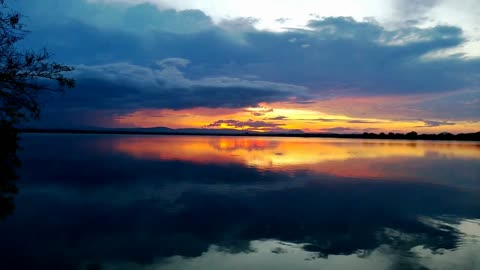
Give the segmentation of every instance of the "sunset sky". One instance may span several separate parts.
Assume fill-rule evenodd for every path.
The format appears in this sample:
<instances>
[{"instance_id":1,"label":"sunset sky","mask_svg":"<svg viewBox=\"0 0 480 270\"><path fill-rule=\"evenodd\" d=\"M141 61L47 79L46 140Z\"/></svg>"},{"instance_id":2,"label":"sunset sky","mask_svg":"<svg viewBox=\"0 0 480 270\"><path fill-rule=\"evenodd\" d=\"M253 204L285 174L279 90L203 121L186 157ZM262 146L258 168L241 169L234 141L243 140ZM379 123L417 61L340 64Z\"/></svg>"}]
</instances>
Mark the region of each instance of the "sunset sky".
<instances>
[{"instance_id":1,"label":"sunset sky","mask_svg":"<svg viewBox=\"0 0 480 270\"><path fill-rule=\"evenodd\" d=\"M237 129L263 131L284 131L300 129L306 132L329 132L344 133L369 132L406 132L414 130L421 133L455 132L480 132L480 1L476 0L338 0L334 1L312 0L88 0L45 0L41 1L18 1L11 6L26 16L25 23L31 32L22 45L29 48L46 48L54 54L53 59L75 67L76 88L63 94L44 97L41 122L29 124L54 128L69 127L148 127Z\"/></svg>"}]
</instances>

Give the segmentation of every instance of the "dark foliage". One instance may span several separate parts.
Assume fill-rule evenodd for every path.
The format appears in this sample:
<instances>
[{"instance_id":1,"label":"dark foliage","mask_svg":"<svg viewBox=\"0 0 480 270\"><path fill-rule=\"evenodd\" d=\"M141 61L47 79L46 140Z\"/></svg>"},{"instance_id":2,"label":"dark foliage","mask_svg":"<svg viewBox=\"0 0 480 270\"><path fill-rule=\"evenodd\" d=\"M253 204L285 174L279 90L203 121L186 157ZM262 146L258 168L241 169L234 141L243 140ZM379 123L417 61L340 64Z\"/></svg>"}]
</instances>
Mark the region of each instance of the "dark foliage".
<instances>
[{"instance_id":1,"label":"dark foliage","mask_svg":"<svg viewBox=\"0 0 480 270\"><path fill-rule=\"evenodd\" d=\"M18 143L19 139L16 127L19 123L38 118L40 113L39 98L42 93L51 91L55 92L74 87L75 81L64 76L64 73L73 71L72 67L67 66L50 61L50 55L46 50L38 51L18 49L18 44L28 33L21 21L22 17L19 13L9 8L4 0L0 0L0 219L12 212L14 207L13 198L17 191L15 181L18 177L15 169L21 165L17 155Z\"/></svg>"},{"instance_id":2,"label":"dark foliage","mask_svg":"<svg viewBox=\"0 0 480 270\"><path fill-rule=\"evenodd\" d=\"M396 139L417 140L447 140L470 141L480 141L480 132L474 133L466 133L454 134L443 132L445 133L433 134L418 134L413 131L405 134L399 133L390 133L386 134L382 133L378 134L372 133L364 133L359 137L370 139Z\"/></svg>"},{"instance_id":3,"label":"dark foliage","mask_svg":"<svg viewBox=\"0 0 480 270\"><path fill-rule=\"evenodd\" d=\"M16 171L16 169L21 165L16 153L18 146L18 135L16 131L5 122L1 122L0 125L0 220L4 218L7 215L12 213L14 209L13 197L18 192L15 182L18 178Z\"/></svg>"},{"instance_id":4,"label":"dark foliage","mask_svg":"<svg viewBox=\"0 0 480 270\"><path fill-rule=\"evenodd\" d=\"M16 124L22 121L38 118L40 113L38 99L39 95L47 91L61 91L65 89L74 87L75 81L64 76L64 72L70 72L74 68L49 61L51 55L45 50L40 51L24 50L20 50L17 45L28 33L21 21L22 17L19 13L10 9L4 0L0 0L0 120Z\"/></svg>"}]
</instances>

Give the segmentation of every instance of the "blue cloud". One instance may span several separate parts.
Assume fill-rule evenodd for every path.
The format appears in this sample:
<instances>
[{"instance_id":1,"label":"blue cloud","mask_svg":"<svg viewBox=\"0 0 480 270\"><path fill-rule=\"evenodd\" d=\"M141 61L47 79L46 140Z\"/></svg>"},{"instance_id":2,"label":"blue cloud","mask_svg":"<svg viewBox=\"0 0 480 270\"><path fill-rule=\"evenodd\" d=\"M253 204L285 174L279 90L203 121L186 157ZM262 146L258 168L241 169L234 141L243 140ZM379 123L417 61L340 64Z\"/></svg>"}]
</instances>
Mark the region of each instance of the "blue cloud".
<instances>
[{"instance_id":1,"label":"blue cloud","mask_svg":"<svg viewBox=\"0 0 480 270\"><path fill-rule=\"evenodd\" d=\"M422 126L416 126L419 127L431 127L448 126L455 125L455 123L446 121L442 121L426 120L420 120L424 122L424 125Z\"/></svg>"},{"instance_id":2,"label":"blue cloud","mask_svg":"<svg viewBox=\"0 0 480 270\"><path fill-rule=\"evenodd\" d=\"M77 81L77 88L63 96L49 97L49 107L45 110L48 120L53 116L58 115L65 116L66 111L69 118L74 118L75 122L83 125L98 124L91 121L92 117L88 113L96 110L105 111L109 114L131 113L139 109L172 109L176 110L200 107L217 108L236 108L253 107L262 102L271 102L286 101L294 99L305 100L309 98L306 88L296 85L257 80L250 80L232 77L205 77L194 79L186 77L180 70L189 64L188 60L180 58L170 58L158 62L152 67L146 67L124 63L92 66L78 65L74 75ZM61 119L55 116L54 123L58 123Z\"/></svg>"}]
</instances>

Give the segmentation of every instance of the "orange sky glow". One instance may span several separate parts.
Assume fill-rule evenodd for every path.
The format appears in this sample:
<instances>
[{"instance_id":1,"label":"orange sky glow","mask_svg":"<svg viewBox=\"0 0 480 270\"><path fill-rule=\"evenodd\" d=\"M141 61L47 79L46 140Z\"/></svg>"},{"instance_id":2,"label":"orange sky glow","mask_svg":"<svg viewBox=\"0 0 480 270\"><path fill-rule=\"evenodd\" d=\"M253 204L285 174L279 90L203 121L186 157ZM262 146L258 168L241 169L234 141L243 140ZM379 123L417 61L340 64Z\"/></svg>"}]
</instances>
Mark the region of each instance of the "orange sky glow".
<instances>
[{"instance_id":1,"label":"orange sky glow","mask_svg":"<svg viewBox=\"0 0 480 270\"><path fill-rule=\"evenodd\" d=\"M237 109L221 108L214 109L208 108L199 108L179 110L166 110L142 109L130 114L115 116L113 125L119 127L156 127L185 128L200 128L233 129L265 132L278 131L285 131L299 129L306 132L356 133L369 132L379 133L384 132L405 132L416 131L420 133L433 133L448 132L457 133L476 132L480 130L480 121L461 121L440 119L421 111L416 111L411 105L429 98L428 96L418 97L401 96L391 97L380 97L341 97L333 99L320 100L305 104L284 103L262 103L257 107ZM239 124L222 123L215 125L211 125L219 120L234 120L245 124ZM437 125L430 125L422 120L439 121ZM254 126L247 124L252 122L263 122L264 126L260 123Z\"/></svg>"}]
</instances>

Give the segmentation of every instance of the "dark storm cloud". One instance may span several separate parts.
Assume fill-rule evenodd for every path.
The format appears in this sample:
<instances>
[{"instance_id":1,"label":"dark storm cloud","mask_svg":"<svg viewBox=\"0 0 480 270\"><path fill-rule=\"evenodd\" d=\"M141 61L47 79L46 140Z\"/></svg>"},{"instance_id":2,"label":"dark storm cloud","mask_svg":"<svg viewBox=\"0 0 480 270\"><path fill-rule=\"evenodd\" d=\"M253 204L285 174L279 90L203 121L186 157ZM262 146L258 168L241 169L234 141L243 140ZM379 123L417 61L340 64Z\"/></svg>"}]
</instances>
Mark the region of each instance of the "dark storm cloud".
<instances>
[{"instance_id":1,"label":"dark storm cloud","mask_svg":"<svg viewBox=\"0 0 480 270\"><path fill-rule=\"evenodd\" d=\"M174 109L182 109L198 107L219 108L241 108L251 106L255 106L260 102L267 102L284 101L293 98L306 99L306 89L300 86L264 81L257 81L226 77L210 77L198 79L188 79L178 69L188 64L188 60L179 58L162 60L157 65L160 69L145 67L123 63L98 66L78 66L76 72L78 87L71 93L61 98L58 106L62 106L70 108L96 108L111 109L118 108L122 110L132 111L139 108Z\"/></svg>"},{"instance_id":2,"label":"dark storm cloud","mask_svg":"<svg viewBox=\"0 0 480 270\"><path fill-rule=\"evenodd\" d=\"M28 44L38 47L46 46L55 53L55 59L78 66L78 71L97 70L97 74L87 77L77 74L79 88L66 94L67 103L93 108L114 109L120 111L144 107L176 109L198 107L231 107L253 106L260 102L284 101L299 91L277 91L287 85L301 85L309 89L308 94L292 102L304 103L316 98L324 98L326 90L331 97L335 92L366 96L373 95L398 95L448 92L468 88L478 95L480 59L466 59L458 55L434 59L424 58L425 54L462 45L465 41L461 28L443 25L427 28L406 27L395 30L387 30L373 21L359 22L347 17L325 18L310 21L307 29L294 29L280 33L255 30L252 25L256 23L256 19L248 18L228 20L216 24L200 10L185 11L161 10L146 4L134 6L92 2L50 0L42 3L17 3L28 17L33 32L27 40ZM117 63L127 63L138 70L128 70L151 75L151 65L157 59L173 58L189 59L192 63L183 70L183 79L193 81L187 88L170 82L179 78L142 78L123 70ZM254 73L258 81L240 81L226 85L212 81L204 82L207 78L227 78L232 81ZM479 110L470 110L460 115L469 119L479 117ZM441 103L433 111L443 113L446 108ZM111 66L111 70L103 71L98 66ZM420 110L433 105L423 104Z\"/></svg>"}]
</instances>

